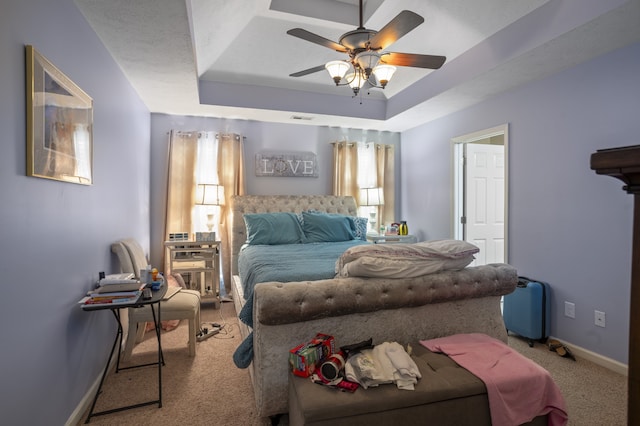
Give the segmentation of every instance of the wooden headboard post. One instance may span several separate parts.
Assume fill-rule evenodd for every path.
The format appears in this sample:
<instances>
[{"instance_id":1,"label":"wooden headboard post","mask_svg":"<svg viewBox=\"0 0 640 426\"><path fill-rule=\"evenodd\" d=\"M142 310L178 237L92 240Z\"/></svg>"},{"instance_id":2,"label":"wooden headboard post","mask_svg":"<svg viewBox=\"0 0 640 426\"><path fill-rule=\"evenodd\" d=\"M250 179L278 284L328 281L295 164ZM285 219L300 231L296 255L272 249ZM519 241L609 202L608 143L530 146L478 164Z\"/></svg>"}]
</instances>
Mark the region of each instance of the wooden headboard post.
<instances>
[{"instance_id":1,"label":"wooden headboard post","mask_svg":"<svg viewBox=\"0 0 640 426\"><path fill-rule=\"evenodd\" d=\"M232 275L238 275L238 254L242 246L246 241L246 229L243 216L246 213L292 212L297 213L304 211L312 210L329 213L334 213L357 216L357 205L354 198L350 196L312 195L275 195L270 196L262 195L237 195L231 197L231 247Z\"/></svg>"}]
</instances>

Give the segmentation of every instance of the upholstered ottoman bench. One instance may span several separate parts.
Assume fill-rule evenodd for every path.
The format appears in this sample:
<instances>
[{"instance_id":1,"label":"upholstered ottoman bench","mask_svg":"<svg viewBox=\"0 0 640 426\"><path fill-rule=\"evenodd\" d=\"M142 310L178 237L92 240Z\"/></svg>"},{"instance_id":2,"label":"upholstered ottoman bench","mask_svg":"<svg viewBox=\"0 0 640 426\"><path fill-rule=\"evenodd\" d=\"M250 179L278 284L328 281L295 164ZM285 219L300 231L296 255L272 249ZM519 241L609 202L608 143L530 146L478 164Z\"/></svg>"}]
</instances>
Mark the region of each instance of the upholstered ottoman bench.
<instances>
[{"instance_id":1,"label":"upholstered ottoman bench","mask_svg":"<svg viewBox=\"0 0 640 426\"><path fill-rule=\"evenodd\" d=\"M460 367L446 355L432 352L418 344L414 344L412 356L422 375L413 391L399 390L395 385L391 384L365 389L360 388L353 393L341 392L335 389L316 384L307 379L290 375L289 384L289 421L291 426L308 425L346 426L363 425L414 425L429 424L442 426L453 425L491 426L491 416L486 388L483 382L465 369ZM547 426L547 416L540 416L526 424L532 426Z\"/></svg>"}]
</instances>

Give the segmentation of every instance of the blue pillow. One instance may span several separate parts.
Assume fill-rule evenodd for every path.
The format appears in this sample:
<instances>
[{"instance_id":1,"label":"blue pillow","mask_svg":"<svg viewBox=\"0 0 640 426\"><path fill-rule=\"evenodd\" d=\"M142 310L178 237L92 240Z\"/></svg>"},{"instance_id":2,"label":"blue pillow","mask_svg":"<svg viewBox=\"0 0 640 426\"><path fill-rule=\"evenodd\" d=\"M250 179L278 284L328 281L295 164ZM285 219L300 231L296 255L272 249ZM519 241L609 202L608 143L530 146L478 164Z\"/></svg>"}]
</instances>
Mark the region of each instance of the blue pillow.
<instances>
[{"instance_id":1,"label":"blue pillow","mask_svg":"<svg viewBox=\"0 0 640 426\"><path fill-rule=\"evenodd\" d=\"M316 242L332 242L347 241L355 239L355 225L353 219L350 217L342 215L321 213L303 212L303 229L307 243Z\"/></svg>"},{"instance_id":2,"label":"blue pillow","mask_svg":"<svg viewBox=\"0 0 640 426\"><path fill-rule=\"evenodd\" d=\"M357 239L365 241L367 240L367 231L368 219L364 217L353 217L353 219L355 226L355 239Z\"/></svg>"},{"instance_id":3,"label":"blue pillow","mask_svg":"<svg viewBox=\"0 0 640 426\"><path fill-rule=\"evenodd\" d=\"M256 213L254 214L245 214L243 217L245 222L247 233L247 238L246 243L253 245L268 245L295 244L304 242L305 238L301 225L295 214L291 213Z\"/></svg>"}]
</instances>

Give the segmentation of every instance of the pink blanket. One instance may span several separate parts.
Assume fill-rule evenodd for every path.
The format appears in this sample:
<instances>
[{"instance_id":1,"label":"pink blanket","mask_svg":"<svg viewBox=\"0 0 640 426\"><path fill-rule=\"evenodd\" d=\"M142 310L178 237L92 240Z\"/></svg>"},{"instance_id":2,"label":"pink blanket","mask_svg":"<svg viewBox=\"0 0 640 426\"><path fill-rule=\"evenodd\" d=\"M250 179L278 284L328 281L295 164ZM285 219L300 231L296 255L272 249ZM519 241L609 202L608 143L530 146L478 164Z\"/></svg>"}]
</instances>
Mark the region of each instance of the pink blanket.
<instances>
[{"instance_id":1,"label":"pink blanket","mask_svg":"<svg viewBox=\"0 0 640 426\"><path fill-rule=\"evenodd\" d=\"M486 384L492 421L492 425L509 426L521 425L540 415L549 414L549 426L566 425L568 418L564 398L547 370L512 349L501 341L483 334L476 333L472 334L461 334L419 342L431 351L445 353L458 364L480 378Z\"/></svg>"}]
</instances>

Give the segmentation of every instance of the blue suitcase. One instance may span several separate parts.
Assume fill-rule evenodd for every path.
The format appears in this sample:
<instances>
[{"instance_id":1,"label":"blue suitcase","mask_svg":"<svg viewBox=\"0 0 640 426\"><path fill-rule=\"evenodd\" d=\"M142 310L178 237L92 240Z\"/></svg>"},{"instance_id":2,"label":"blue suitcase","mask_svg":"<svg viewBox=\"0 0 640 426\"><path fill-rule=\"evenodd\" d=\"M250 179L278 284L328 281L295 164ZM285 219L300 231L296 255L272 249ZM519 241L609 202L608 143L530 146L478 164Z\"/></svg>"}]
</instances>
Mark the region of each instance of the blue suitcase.
<instances>
[{"instance_id":1,"label":"blue suitcase","mask_svg":"<svg viewBox=\"0 0 640 426\"><path fill-rule=\"evenodd\" d=\"M529 341L529 346L533 346L536 340L545 344L550 332L550 288L548 283L539 281L535 281L525 277L519 277L517 286L514 292L504 296L503 305L503 317L507 331L510 331L528 339Z\"/></svg>"}]
</instances>

